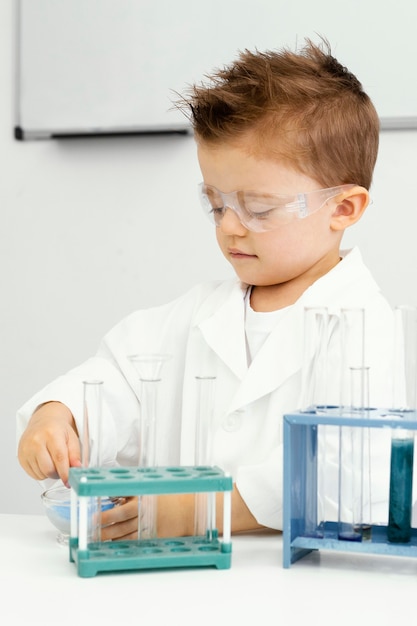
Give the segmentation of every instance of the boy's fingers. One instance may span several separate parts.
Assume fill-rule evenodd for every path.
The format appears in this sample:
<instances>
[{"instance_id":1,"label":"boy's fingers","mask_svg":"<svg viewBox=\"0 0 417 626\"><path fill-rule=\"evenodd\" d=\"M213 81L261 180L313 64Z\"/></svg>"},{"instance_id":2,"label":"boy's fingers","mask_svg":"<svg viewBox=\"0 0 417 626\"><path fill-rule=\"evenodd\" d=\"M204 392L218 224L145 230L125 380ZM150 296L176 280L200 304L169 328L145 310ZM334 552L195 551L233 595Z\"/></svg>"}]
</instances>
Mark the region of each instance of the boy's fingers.
<instances>
[{"instance_id":1,"label":"boy's fingers","mask_svg":"<svg viewBox=\"0 0 417 626\"><path fill-rule=\"evenodd\" d=\"M41 469L44 469L45 473L49 478L53 478L58 477L66 484L68 481L69 459L68 454L68 449L65 447L55 447L50 450L50 457L52 461L52 469L48 468L45 466Z\"/></svg>"},{"instance_id":2,"label":"boy's fingers","mask_svg":"<svg viewBox=\"0 0 417 626\"><path fill-rule=\"evenodd\" d=\"M128 497L123 503L101 513L102 535L102 540L105 541L125 538L137 538L138 524L138 499L135 497Z\"/></svg>"},{"instance_id":3,"label":"boy's fingers","mask_svg":"<svg viewBox=\"0 0 417 626\"><path fill-rule=\"evenodd\" d=\"M47 478L57 479L59 476L66 485L68 480L68 470L71 465L76 466L80 465L80 447L75 422L70 410L63 404L56 402L50 402L39 406L33 414L26 429L19 442L18 453L19 462L29 475L38 480L43 480Z\"/></svg>"},{"instance_id":4,"label":"boy's fingers","mask_svg":"<svg viewBox=\"0 0 417 626\"><path fill-rule=\"evenodd\" d=\"M80 464L80 449L78 439L71 427L67 432L63 433L63 436L49 442L48 451L54 467L42 468L48 470L48 477L53 478L57 476L66 484L68 484L68 476L69 468L72 464L76 465Z\"/></svg>"},{"instance_id":5,"label":"boy's fingers","mask_svg":"<svg viewBox=\"0 0 417 626\"><path fill-rule=\"evenodd\" d=\"M129 497L121 504L117 504L112 508L102 512L101 515L101 520L103 525L118 523L136 519L138 515L138 499L135 497ZM137 526L137 520L136 523Z\"/></svg>"},{"instance_id":6,"label":"boy's fingers","mask_svg":"<svg viewBox=\"0 0 417 626\"><path fill-rule=\"evenodd\" d=\"M81 467L81 452L80 445L78 437L74 434L70 434L68 445L68 449L69 467Z\"/></svg>"},{"instance_id":7,"label":"boy's fingers","mask_svg":"<svg viewBox=\"0 0 417 626\"><path fill-rule=\"evenodd\" d=\"M129 538L133 539L137 539L138 533L138 527L137 520L126 520L126 521L113 524L108 526L102 527L101 531L101 535L102 541L107 541L125 539Z\"/></svg>"},{"instance_id":8,"label":"boy's fingers","mask_svg":"<svg viewBox=\"0 0 417 626\"><path fill-rule=\"evenodd\" d=\"M49 475L43 468L45 468L45 464L42 464L42 468L39 464L39 458L35 457L27 461L23 466L23 467L27 472L30 476L36 480L43 480L48 477L55 478L59 478L55 471L55 477L53 474L54 466L51 460L50 466L50 470Z\"/></svg>"}]
</instances>

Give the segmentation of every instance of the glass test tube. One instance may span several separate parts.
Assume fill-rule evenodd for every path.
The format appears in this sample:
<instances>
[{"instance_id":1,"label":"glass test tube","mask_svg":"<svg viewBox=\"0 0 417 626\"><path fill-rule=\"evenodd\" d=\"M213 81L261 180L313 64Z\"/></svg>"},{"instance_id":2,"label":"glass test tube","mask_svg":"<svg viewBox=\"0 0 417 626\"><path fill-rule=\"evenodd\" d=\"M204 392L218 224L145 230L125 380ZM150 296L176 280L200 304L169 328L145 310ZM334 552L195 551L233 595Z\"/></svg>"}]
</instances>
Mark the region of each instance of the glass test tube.
<instances>
[{"instance_id":1,"label":"glass test tube","mask_svg":"<svg viewBox=\"0 0 417 626\"><path fill-rule=\"evenodd\" d=\"M370 429L363 426L340 426L339 431L339 494L338 517L338 539L349 541L361 541L371 538L371 480ZM369 369L365 364L365 317L364 310L359 308L341 310L341 383L340 387L341 397L340 401L342 414L352 417L366 417L369 409Z\"/></svg>"},{"instance_id":2,"label":"glass test tube","mask_svg":"<svg viewBox=\"0 0 417 626\"><path fill-rule=\"evenodd\" d=\"M311 411L324 410L327 406L327 368L328 322L329 318L327 308L323 307L306 307L304 311L304 332L303 349L301 406L303 411L313 410Z\"/></svg>"},{"instance_id":3,"label":"glass test tube","mask_svg":"<svg viewBox=\"0 0 417 626\"><path fill-rule=\"evenodd\" d=\"M406 419L416 418L417 402L417 307L400 306L395 308L395 337L393 383L393 405L392 412L402 417L405 421L404 428L393 428L391 434L390 480L389 495L389 509L387 533L387 537L390 542L403 543L409 542L411 538L412 495L413 479L414 445L414 430L406 429Z\"/></svg>"},{"instance_id":4,"label":"glass test tube","mask_svg":"<svg viewBox=\"0 0 417 626\"><path fill-rule=\"evenodd\" d=\"M157 410L159 390L161 378L161 371L164 364L171 356L160 354L138 354L129 357L139 376L140 384L140 416L138 450L138 466L145 469L150 469L156 466ZM152 495L138 496L138 541L153 539L157 536L157 496Z\"/></svg>"},{"instance_id":5,"label":"glass test tube","mask_svg":"<svg viewBox=\"0 0 417 626\"><path fill-rule=\"evenodd\" d=\"M363 410L367 401L366 395L367 391L365 385L365 316L364 309L360 308L346 309L341 310L340 328L341 342L341 371L340 394L340 404L343 411L351 414L353 408Z\"/></svg>"},{"instance_id":6,"label":"glass test tube","mask_svg":"<svg viewBox=\"0 0 417 626\"><path fill-rule=\"evenodd\" d=\"M326 411L328 403L327 398L327 370L328 322L329 318L327 308L323 307L306 307L304 311L304 332L302 378L301 410L315 413ZM326 427L322 425L312 427L306 434L306 443L307 465L305 475L305 496L304 535L311 537L323 537L326 514L325 510L326 490L325 480L326 476Z\"/></svg>"},{"instance_id":7,"label":"glass test tube","mask_svg":"<svg viewBox=\"0 0 417 626\"><path fill-rule=\"evenodd\" d=\"M102 395L103 381L95 380L87 380L83 382L83 426L81 446L82 450L82 466L86 468L91 467L99 468L102 464L101 428L102 412ZM97 542L101 541L101 497L90 497L88 507L88 541Z\"/></svg>"},{"instance_id":8,"label":"glass test tube","mask_svg":"<svg viewBox=\"0 0 417 626\"><path fill-rule=\"evenodd\" d=\"M195 466L208 466L212 465L212 422L214 399L214 391L216 378L213 376L202 377L196 376L197 390L197 405L196 409L197 413L195 437ZM209 541L213 540L213 531L216 525L216 510L215 493L195 493L194 536L203 537Z\"/></svg>"}]
</instances>

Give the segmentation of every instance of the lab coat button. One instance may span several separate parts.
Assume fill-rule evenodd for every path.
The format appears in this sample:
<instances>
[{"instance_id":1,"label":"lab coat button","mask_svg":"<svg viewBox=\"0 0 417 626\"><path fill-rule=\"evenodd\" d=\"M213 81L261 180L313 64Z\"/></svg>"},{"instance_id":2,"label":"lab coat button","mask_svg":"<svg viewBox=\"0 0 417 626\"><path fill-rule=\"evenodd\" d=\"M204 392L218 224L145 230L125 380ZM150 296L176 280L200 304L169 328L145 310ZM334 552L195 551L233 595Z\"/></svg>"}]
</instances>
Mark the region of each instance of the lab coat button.
<instances>
[{"instance_id":1,"label":"lab coat button","mask_svg":"<svg viewBox=\"0 0 417 626\"><path fill-rule=\"evenodd\" d=\"M235 432L241 428L242 422L241 416L239 411L234 412L225 416L222 422L222 427L224 431L229 432Z\"/></svg>"}]
</instances>

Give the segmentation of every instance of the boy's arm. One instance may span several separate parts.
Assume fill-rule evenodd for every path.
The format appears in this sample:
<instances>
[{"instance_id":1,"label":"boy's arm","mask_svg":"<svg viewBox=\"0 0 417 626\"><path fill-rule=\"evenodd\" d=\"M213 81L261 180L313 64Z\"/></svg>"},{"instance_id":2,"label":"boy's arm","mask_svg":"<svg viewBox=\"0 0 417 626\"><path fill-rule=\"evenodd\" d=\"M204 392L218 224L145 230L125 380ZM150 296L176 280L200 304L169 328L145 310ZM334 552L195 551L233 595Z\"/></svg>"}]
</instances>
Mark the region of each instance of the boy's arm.
<instances>
[{"instance_id":1,"label":"boy's arm","mask_svg":"<svg viewBox=\"0 0 417 626\"><path fill-rule=\"evenodd\" d=\"M158 500L158 534L161 536L170 536L193 535L194 531L194 516L195 498L194 494L183 494L178 496L160 496ZM241 496L235 484L232 494L232 532L238 532L254 530L263 528L255 519ZM219 492L216 496L216 526L221 534L223 530L223 494Z\"/></svg>"},{"instance_id":2,"label":"boy's arm","mask_svg":"<svg viewBox=\"0 0 417 626\"><path fill-rule=\"evenodd\" d=\"M18 459L24 470L34 479L41 480L48 478L60 478L67 485L69 467L81 465L79 440L76 425L70 410L63 404L59 402L48 402L37 408L30 419L26 428L19 441L18 450Z\"/></svg>"},{"instance_id":3,"label":"boy's arm","mask_svg":"<svg viewBox=\"0 0 417 626\"><path fill-rule=\"evenodd\" d=\"M158 496L157 513L157 531L158 537L171 537L192 536L194 532L194 520L195 494L185 494L163 495ZM137 539L138 520L137 522L138 506L137 498L128 498L125 504L113 508L102 513L101 521L104 526L102 530L102 540L127 539ZM235 485L232 494L232 533L261 529L265 527L258 524L241 497ZM223 495L218 493L216 503L216 527L221 535L223 529Z\"/></svg>"},{"instance_id":4,"label":"boy's arm","mask_svg":"<svg viewBox=\"0 0 417 626\"><path fill-rule=\"evenodd\" d=\"M67 485L69 467L81 466L79 439L74 419L69 408L59 402L49 402L40 406L33 414L19 441L18 458L24 470L37 481L47 478L60 478ZM158 496L158 536L189 536L194 534L194 517L195 495L191 494ZM111 525L102 531L103 540L125 538L137 534L137 498L129 498L124 505L116 507L102 514L102 523ZM235 485L232 494L232 532L247 531L262 528L253 516L242 498ZM219 492L216 503L216 526L221 534L223 528L223 495Z\"/></svg>"}]
</instances>

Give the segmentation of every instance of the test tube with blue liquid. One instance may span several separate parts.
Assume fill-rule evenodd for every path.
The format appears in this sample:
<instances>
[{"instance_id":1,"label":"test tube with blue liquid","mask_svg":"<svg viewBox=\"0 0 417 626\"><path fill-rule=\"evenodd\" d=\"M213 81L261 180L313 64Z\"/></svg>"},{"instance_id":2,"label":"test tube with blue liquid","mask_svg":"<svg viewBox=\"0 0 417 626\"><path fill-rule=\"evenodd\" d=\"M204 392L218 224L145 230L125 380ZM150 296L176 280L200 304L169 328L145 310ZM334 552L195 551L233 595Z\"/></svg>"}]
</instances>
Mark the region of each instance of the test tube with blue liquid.
<instances>
[{"instance_id":1,"label":"test tube with blue liquid","mask_svg":"<svg viewBox=\"0 0 417 626\"><path fill-rule=\"evenodd\" d=\"M413 480L414 446L414 430L407 430L406 425L407 419L415 419L417 407L417 308L409 306L400 306L395 308L395 345L393 383L393 406L392 413L401 417L404 421L404 428L393 428L391 434L390 480L389 495L389 515L387 531L387 537L390 542L397 543L406 543L411 540L412 494Z\"/></svg>"},{"instance_id":2,"label":"test tube with blue liquid","mask_svg":"<svg viewBox=\"0 0 417 626\"><path fill-rule=\"evenodd\" d=\"M302 411L314 413L325 413L328 407L327 397L328 367L327 356L329 315L326 307L306 307L304 311L304 329L301 403ZM305 491L304 536L322 538L324 534L324 529L326 517L325 505L326 497L326 425L314 425L306 433L306 454Z\"/></svg>"},{"instance_id":3,"label":"test tube with blue liquid","mask_svg":"<svg viewBox=\"0 0 417 626\"><path fill-rule=\"evenodd\" d=\"M370 435L369 428L362 426L345 426L339 426L339 493L338 516L338 539L346 541L359 541L371 539L371 472ZM341 310L341 368L340 401L342 414L349 417L367 418L369 409L369 369L365 363L365 313L361 307Z\"/></svg>"}]
</instances>

